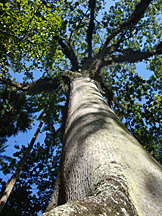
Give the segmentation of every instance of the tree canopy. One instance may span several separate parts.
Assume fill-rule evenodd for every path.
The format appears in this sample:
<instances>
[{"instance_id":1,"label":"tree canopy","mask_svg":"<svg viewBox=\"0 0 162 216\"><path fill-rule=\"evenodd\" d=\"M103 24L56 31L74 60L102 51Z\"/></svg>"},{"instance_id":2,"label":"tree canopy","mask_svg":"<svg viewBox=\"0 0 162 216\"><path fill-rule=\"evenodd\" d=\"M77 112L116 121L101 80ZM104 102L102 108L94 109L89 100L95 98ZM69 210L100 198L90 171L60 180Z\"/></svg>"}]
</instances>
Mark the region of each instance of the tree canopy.
<instances>
[{"instance_id":1,"label":"tree canopy","mask_svg":"<svg viewBox=\"0 0 162 216\"><path fill-rule=\"evenodd\" d=\"M39 210L44 210L50 198L54 184L59 158L67 112L70 82L76 77L87 76L95 80L100 90L109 104L133 135L153 157L162 163L162 127L160 127L162 120L162 63L161 18L162 4L161 0L119 0L111 1L87 0L46 1L42 0L3 0L0 4L0 13L1 17L0 26L0 94L1 98L0 107L0 132L2 151L4 150L5 140L21 131L28 131L33 125L33 119L44 120L44 129L46 136L44 142L35 144L30 156L27 160L26 164L5 209L5 215L35 215ZM4 174L12 173L16 168L17 163L25 151L26 147L15 146L17 151L9 163L4 159L1 163L1 169ZM151 71L152 75L145 79L138 73L137 66L139 62L145 64L147 71ZM19 72L23 78L22 82L17 81L14 77ZM32 194L32 188L37 185L37 194ZM39 113L43 111L46 115L39 117ZM7 184L1 179L2 185Z\"/></svg>"}]
</instances>

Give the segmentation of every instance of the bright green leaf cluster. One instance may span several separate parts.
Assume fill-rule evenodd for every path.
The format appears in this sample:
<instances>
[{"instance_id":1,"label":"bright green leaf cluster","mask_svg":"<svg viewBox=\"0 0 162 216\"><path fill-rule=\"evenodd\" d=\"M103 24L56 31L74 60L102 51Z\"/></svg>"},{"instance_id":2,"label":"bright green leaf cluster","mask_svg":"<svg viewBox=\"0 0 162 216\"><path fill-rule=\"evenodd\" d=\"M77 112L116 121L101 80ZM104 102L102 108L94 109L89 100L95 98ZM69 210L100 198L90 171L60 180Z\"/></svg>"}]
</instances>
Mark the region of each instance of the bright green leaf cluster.
<instances>
[{"instance_id":1,"label":"bright green leaf cluster","mask_svg":"<svg viewBox=\"0 0 162 216\"><path fill-rule=\"evenodd\" d=\"M51 45L50 40L54 36L58 34L60 29L62 20L61 15L62 1L55 1L55 3L47 4L41 0L27 1L28 0L21 1L17 0L13 0L8 2L4 4L0 4L1 17L0 30L0 35L2 46L1 53L9 60L12 67L16 72L20 72L24 68L24 64L21 60L27 60L31 62L33 61L36 65L43 60L45 61L48 53L51 49ZM53 59L57 57L57 53L54 52ZM55 51L58 44L54 44Z\"/></svg>"}]
</instances>

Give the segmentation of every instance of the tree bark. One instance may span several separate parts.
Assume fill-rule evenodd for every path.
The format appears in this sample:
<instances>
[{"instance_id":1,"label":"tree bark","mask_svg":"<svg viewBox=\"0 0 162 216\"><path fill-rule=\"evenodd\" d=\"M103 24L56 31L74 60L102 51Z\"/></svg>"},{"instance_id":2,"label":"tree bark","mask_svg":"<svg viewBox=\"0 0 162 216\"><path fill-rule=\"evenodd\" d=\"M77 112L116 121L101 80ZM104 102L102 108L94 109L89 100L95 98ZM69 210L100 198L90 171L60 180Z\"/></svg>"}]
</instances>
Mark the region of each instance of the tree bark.
<instances>
[{"instance_id":1,"label":"tree bark","mask_svg":"<svg viewBox=\"0 0 162 216\"><path fill-rule=\"evenodd\" d=\"M0 200L0 213L1 213L10 195L15 184L17 179L19 176L21 171L22 171L24 164L29 156L31 149L32 149L38 135L43 124L43 119L39 124L39 125L29 145L24 155L20 161L15 172L14 173L11 177L12 178L8 181L7 186L5 190L3 195Z\"/></svg>"},{"instance_id":2,"label":"tree bark","mask_svg":"<svg viewBox=\"0 0 162 216\"><path fill-rule=\"evenodd\" d=\"M127 131L122 123L116 115L110 108L100 93L94 81L87 78L77 78L71 85L71 90L68 115L66 126L62 155L58 177L55 189L52 196L51 201L46 211L43 216L66 215L128 215L133 216L137 215L144 216L160 216L162 211L162 170L160 165L149 155L132 135Z\"/></svg>"}]
</instances>

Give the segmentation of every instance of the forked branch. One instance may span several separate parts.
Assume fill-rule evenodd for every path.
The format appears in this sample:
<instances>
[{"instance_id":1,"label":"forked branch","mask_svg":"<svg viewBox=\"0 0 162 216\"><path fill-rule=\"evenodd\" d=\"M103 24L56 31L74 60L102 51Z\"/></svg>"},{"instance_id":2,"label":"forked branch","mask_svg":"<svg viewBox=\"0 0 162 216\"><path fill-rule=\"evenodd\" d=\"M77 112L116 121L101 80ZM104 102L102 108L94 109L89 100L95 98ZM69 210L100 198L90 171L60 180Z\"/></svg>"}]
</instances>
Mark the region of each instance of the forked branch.
<instances>
[{"instance_id":1,"label":"forked branch","mask_svg":"<svg viewBox=\"0 0 162 216\"><path fill-rule=\"evenodd\" d=\"M104 57L105 51L108 45L113 38L120 33L123 29L127 29L131 27L132 26L136 25L142 18L144 14L152 0L142 0L136 5L135 9L128 19L118 28L113 31L107 38L105 42L99 51L97 55L98 58L101 59Z\"/></svg>"}]
</instances>

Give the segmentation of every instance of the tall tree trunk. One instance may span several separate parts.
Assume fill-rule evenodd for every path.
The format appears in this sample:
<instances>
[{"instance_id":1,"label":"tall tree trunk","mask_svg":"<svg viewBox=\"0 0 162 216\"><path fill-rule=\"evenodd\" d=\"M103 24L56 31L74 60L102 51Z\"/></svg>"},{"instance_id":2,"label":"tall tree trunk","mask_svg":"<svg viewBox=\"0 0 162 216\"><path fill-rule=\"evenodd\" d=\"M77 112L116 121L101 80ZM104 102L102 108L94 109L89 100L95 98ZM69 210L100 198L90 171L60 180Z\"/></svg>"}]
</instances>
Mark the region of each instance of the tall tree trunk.
<instances>
[{"instance_id":1,"label":"tall tree trunk","mask_svg":"<svg viewBox=\"0 0 162 216\"><path fill-rule=\"evenodd\" d=\"M149 216L160 216L162 212L162 171L161 167L143 148L138 142L126 129L114 112L110 108L98 90L94 82L88 78L77 78L71 85L70 101L62 154L59 173L55 189L53 193L51 201L46 211L42 216L63 215L128 215L133 216L138 215Z\"/></svg>"},{"instance_id":2,"label":"tall tree trunk","mask_svg":"<svg viewBox=\"0 0 162 216\"><path fill-rule=\"evenodd\" d=\"M25 162L26 162L27 159L30 153L31 149L32 149L38 135L43 124L43 119L39 124L39 125L29 145L24 155L20 161L15 172L11 177L7 184L7 186L5 190L3 195L0 200L0 213L1 213L10 195L15 184L18 177L19 177L20 173L21 172Z\"/></svg>"}]
</instances>

